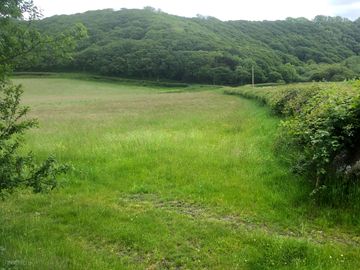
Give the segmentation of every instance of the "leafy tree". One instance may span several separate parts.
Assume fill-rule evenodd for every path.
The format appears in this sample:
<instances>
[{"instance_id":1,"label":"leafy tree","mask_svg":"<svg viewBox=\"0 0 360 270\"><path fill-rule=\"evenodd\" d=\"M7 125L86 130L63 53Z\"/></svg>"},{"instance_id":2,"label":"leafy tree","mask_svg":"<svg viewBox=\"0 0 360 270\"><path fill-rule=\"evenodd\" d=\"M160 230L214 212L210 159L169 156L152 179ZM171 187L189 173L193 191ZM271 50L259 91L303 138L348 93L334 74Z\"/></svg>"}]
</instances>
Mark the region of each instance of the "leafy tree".
<instances>
[{"instance_id":1,"label":"leafy tree","mask_svg":"<svg viewBox=\"0 0 360 270\"><path fill-rule=\"evenodd\" d=\"M360 56L352 56L344 61L345 67L346 67L352 71L356 75L359 77L360 75Z\"/></svg>"},{"instance_id":2,"label":"leafy tree","mask_svg":"<svg viewBox=\"0 0 360 270\"><path fill-rule=\"evenodd\" d=\"M277 71L273 71L269 73L269 79L270 81L275 82L282 81L283 79L282 75L278 72Z\"/></svg>"},{"instance_id":3,"label":"leafy tree","mask_svg":"<svg viewBox=\"0 0 360 270\"><path fill-rule=\"evenodd\" d=\"M288 63L284 65L283 65L280 70L282 76L285 81L285 82L289 83L290 82L294 82L298 80L298 75L296 70L294 66L289 63Z\"/></svg>"},{"instance_id":4,"label":"leafy tree","mask_svg":"<svg viewBox=\"0 0 360 270\"><path fill-rule=\"evenodd\" d=\"M34 58L34 52L49 46L55 41L58 42L57 46L59 55L66 55L69 51L69 45L75 44L75 37L68 34L62 34L60 40L56 38L52 39L42 35L37 31L29 27L30 21L22 24L17 20L24 19L24 13L29 21L38 18L39 13L31 0L2 0L0 8L0 28L1 32L0 41L0 138L0 196L4 196L4 194L10 192L19 187L28 187L32 188L34 192L40 192L45 190L52 189L57 185L56 178L60 173L66 172L66 166L58 164L54 158L50 157L40 164L37 164L31 154L23 155L19 154L19 149L23 141L22 136L25 131L37 125L36 120L24 118L30 108L20 106L20 99L23 91L21 86L12 84L8 77L11 73L12 68L20 58L26 58L32 53ZM79 36L84 36L83 27L78 26Z\"/></svg>"},{"instance_id":5,"label":"leafy tree","mask_svg":"<svg viewBox=\"0 0 360 270\"><path fill-rule=\"evenodd\" d=\"M356 77L356 72L353 72L353 71L342 64L324 64L320 65L317 65L310 75L310 79L316 81L342 81L346 79L351 79L355 77ZM356 67L357 66L352 67L355 69Z\"/></svg>"},{"instance_id":6,"label":"leafy tree","mask_svg":"<svg viewBox=\"0 0 360 270\"><path fill-rule=\"evenodd\" d=\"M235 74L230 68L222 66L218 67L216 67L211 69L211 71L213 79L213 84L220 84L218 85L225 84L234 84L236 80Z\"/></svg>"},{"instance_id":7,"label":"leafy tree","mask_svg":"<svg viewBox=\"0 0 360 270\"><path fill-rule=\"evenodd\" d=\"M252 76L250 71L242 66L238 66L235 71L235 76L237 77L237 81L241 84L243 85L244 84L251 83Z\"/></svg>"}]
</instances>

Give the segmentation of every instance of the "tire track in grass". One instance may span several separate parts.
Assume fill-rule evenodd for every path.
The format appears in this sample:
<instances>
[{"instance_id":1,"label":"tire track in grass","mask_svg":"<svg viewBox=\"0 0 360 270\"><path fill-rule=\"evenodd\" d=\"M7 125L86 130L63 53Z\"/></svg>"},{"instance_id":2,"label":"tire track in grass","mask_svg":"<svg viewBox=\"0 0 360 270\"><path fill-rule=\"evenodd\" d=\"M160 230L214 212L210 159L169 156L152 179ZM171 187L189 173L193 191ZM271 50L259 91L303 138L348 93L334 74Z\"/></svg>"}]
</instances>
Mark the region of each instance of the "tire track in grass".
<instances>
[{"instance_id":1,"label":"tire track in grass","mask_svg":"<svg viewBox=\"0 0 360 270\"><path fill-rule=\"evenodd\" d=\"M215 223L220 223L235 228L240 228L250 232L259 231L269 235L276 235L280 237L292 238L298 240L309 241L318 244L333 243L356 247L360 246L360 236L355 236L346 234L336 235L329 234L315 228L311 228L304 230L298 230L286 228L277 228L264 223L259 223L234 215L224 215L214 209L208 208L193 202L188 202L180 200L165 200L154 194L127 194L120 198L119 203L135 207L149 207L183 215L201 221Z\"/></svg>"}]
</instances>

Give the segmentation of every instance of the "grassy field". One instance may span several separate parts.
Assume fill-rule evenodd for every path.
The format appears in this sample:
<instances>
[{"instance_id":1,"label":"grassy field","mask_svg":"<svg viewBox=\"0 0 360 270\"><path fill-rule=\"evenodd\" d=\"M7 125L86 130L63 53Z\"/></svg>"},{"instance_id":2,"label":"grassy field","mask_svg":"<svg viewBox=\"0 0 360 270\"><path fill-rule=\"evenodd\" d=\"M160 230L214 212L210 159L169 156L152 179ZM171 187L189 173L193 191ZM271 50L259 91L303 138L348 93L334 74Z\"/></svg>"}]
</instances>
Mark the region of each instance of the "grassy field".
<instances>
[{"instance_id":1,"label":"grassy field","mask_svg":"<svg viewBox=\"0 0 360 270\"><path fill-rule=\"evenodd\" d=\"M196 86L187 88L144 87L131 83L101 82L60 78L16 78L16 82L25 86L24 103L32 107L31 115L39 119L41 127L27 134L25 151L32 150L38 159L42 159L53 153L59 160L72 164L72 170L61 183L61 187L49 194L34 195L26 191L19 192L0 203L0 269L360 269L360 218L358 214L341 209L326 209L316 207L309 198L310 190L304 180L293 175L284 163L274 144L279 119L272 116L267 109L250 100L222 94L223 89Z\"/></svg>"}]
</instances>

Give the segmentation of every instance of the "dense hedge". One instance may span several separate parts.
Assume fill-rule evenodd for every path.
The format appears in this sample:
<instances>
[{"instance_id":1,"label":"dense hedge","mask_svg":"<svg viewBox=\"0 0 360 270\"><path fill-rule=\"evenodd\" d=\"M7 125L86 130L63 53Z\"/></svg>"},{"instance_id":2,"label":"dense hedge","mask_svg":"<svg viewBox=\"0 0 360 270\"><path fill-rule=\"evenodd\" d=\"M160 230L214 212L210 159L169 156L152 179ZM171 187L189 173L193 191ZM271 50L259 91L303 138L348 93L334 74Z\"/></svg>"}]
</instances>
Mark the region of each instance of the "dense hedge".
<instances>
[{"instance_id":1,"label":"dense hedge","mask_svg":"<svg viewBox=\"0 0 360 270\"><path fill-rule=\"evenodd\" d=\"M234 94L256 99L270 107L274 113L285 117L281 123L282 130L280 138L282 144L292 148L294 168L298 173L304 174L313 181L314 189L312 194L335 203L347 201L350 197L355 195L360 177L360 81L334 84L326 83L293 85L261 88L244 87L226 91L227 94Z\"/></svg>"}]
</instances>

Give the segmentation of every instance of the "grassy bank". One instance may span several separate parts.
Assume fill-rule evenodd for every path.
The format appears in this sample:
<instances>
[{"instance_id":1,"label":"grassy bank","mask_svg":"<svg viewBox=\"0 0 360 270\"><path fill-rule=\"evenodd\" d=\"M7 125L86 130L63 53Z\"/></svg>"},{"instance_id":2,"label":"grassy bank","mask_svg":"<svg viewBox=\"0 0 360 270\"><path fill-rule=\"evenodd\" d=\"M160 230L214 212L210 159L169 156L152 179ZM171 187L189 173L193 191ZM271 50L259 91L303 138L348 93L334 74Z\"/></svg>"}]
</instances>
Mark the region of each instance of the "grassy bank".
<instances>
[{"instance_id":1,"label":"grassy bank","mask_svg":"<svg viewBox=\"0 0 360 270\"><path fill-rule=\"evenodd\" d=\"M314 207L308 199L309 191L298 177L294 176L274 151L274 142L279 120L271 115L268 110L249 100L222 94L222 89L211 88L207 91L199 87L185 88L146 87L134 84L112 83L60 78L16 78L16 82L25 86L24 103L32 107L31 115L40 119L40 128L31 132L26 138L27 150L31 149L40 160L53 152L57 158L72 165L73 169L59 188L50 194L33 195L22 191L0 203L0 267L24 269L355 269L360 268L359 237L359 218L355 213Z\"/></svg>"}]
</instances>

